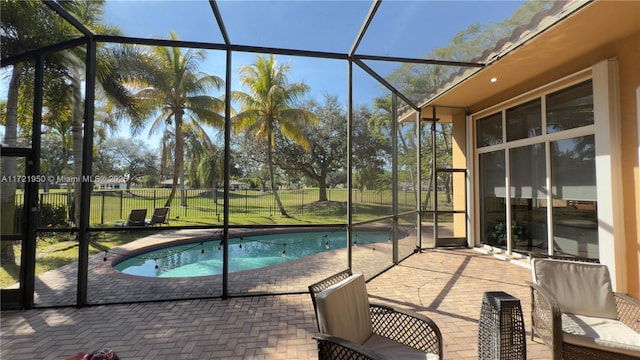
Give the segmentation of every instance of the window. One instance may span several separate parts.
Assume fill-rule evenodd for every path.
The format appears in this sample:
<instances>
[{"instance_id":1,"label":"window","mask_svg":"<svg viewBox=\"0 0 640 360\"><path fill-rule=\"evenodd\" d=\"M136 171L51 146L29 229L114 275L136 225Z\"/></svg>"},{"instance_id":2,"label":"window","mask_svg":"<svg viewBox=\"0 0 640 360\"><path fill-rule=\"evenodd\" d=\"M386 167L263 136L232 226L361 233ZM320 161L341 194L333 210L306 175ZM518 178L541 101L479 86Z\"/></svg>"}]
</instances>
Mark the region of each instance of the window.
<instances>
[{"instance_id":1,"label":"window","mask_svg":"<svg viewBox=\"0 0 640 360\"><path fill-rule=\"evenodd\" d=\"M553 241L556 253L598 258L597 214L595 152L595 140L593 135L573 138L551 142L551 165L552 193L554 201L553 214Z\"/></svg>"},{"instance_id":2,"label":"window","mask_svg":"<svg viewBox=\"0 0 640 360\"><path fill-rule=\"evenodd\" d=\"M541 99L537 99L516 107L506 110L506 129L507 141L512 141L542 135L541 114Z\"/></svg>"},{"instance_id":3,"label":"window","mask_svg":"<svg viewBox=\"0 0 640 360\"><path fill-rule=\"evenodd\" d=\"M503 143L502 142L502 113L498 113L493 115L483 118L477 121L477 146L482 147L499 144Z\"/></svg>"},{"instance_id":4,"label":"window","mask_svg":"<svg viewBox=\"0 0 640 360\"><path fill-rule=\"evenodd\" d=\"M512 249L526 252L531 251L546 252L548 247L547 214L547 196L548 190L546 184L546 160L545 147L543 143L538 143L532 145L509 149L510 177L510 192L512 236Z\"/></svg>"},{"instance_id":5,"label":"window","mask_svg":"<svg viewBox=\"0 0 640 360\"><path fill-rule=\"evenodd\" d=\"M502 150L480 154L479 157L480 179L480 199L482 211L481 216L482 242L486 244L497 246L504 246L506 243L506 218L505 203L506 197L505 174L505 154Z\"/></svg>"},{"instance_id":6,"label":"window","mask_svg":"<svg viewBox=\"0 0 640 360\"><path fill-rule=\"evenodd\" d=\"M592 81L587 81L563 90L547 95L546 99L547 115L547 134L594 124Z\"/></svg>"},{"instance_id":7,"label":"window","mask_svg":"<svg viewBox=\"0 0 640 360\"><path fill-rule=\"evenodd\" d=\"M594 128L584 128L594 124L594 113L592 81L588 80L558 91L545 93L534 99L478 120L476 137L479 168L480 234L482 243L525 253L533 252L548 253L550 245L556 253L598 258L598 238ZM549 229L549 217L554 228Z\"/></svg>"}]
</instances>

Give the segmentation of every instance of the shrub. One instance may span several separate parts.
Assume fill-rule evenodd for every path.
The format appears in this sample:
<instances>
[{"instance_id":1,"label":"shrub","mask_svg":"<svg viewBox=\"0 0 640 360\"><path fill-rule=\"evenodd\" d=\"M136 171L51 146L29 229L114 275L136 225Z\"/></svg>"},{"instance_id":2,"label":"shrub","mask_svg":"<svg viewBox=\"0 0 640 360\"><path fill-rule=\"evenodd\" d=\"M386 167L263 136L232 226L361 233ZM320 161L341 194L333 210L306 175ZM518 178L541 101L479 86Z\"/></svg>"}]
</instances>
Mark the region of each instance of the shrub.
<instances>
[{"instance_id":1,"label":"shrub","mask_svg":"<svg viewBox=\"0 0 640 360\"><path fill-rule=\"evenodd\" d=\"M515 241L520 240L524 240L529 239L530 233L528 229L513 221L512 224L512 239ZM493 231L491 235L497 240L500 245L505 245L507 238L507 225L501 222L495 226Z\"/></svg>"},{"instance_id":2,"label":"shrub","mask_svg":"<svg viewBox=\"0 0 640 360\"><path fill-rule=\"evenodd\" d=\"M62 205L41 204L40 209L40 225L44 227L48 226L53 227L67 226L67 214L66 207Z\"/></svg>"}]
</instances>

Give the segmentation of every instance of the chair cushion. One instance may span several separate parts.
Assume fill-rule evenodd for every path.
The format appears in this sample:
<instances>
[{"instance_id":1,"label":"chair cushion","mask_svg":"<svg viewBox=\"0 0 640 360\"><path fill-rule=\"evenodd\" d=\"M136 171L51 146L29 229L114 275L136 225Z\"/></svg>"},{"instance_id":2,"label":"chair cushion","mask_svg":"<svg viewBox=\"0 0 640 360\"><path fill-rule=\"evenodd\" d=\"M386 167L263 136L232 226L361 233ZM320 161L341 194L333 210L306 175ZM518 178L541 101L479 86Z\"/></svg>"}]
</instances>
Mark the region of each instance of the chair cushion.
<instances>
[{"instance_id":1,"label":"chair cushion","mask_svg":"<svg viewBox=\"0 0 640 360\"><path fill-rule=\"evenodd\" d=\"M554 296L562 312L617 320L617 311L608 269L605 265L599 264L547 259L532 259L532 265L533 281Z\"/></svg>"},{"instance_id":2,"label":"chair cushion","mask_svg":"<svg viewBox=\"0 0 640 360\"><path fill-rule=\"evenodd\" d=\"M318 315L319 328L321 332L346 339L359 344L363 344L373 333L369 306L368 295L363 274L355 274L337 283L317 294L316 300Z\"/></svg>"},{"instance_id":3,"label":"chair cushion","mask_svg":"<svg viewBox=\"0 0 640 360\"><path fill-rule=\"evenodd\" d=\"M385 337L380 336L374 333L363 345L367 348L386 356L391 359L414 360L436 360L441 358L436 354L425 353L406 345L400 343Z\"/></svg>"},{"instance_id":4,"label":"chair cushion","mask_svg":"<svg viewBox=\"0 0 640 360\"><path fill-rule=\"evenodd\" d=\"M563 341L570 344L591 348L604 350L617 353L640 357L640 334L619 321L616 320L571 314L563 314L562 319Z\"/></svg>"}]
</instances>

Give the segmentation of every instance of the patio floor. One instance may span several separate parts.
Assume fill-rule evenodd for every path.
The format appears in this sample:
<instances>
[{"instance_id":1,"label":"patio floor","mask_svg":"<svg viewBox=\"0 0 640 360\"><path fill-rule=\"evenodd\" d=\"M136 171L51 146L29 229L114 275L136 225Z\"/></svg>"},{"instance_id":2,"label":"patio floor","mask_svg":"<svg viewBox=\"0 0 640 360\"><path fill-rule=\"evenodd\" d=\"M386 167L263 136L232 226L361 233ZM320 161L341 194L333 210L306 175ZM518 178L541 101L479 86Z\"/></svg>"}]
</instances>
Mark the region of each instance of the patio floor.
<instances>
[{"instance_id":1,"label":"patio floor","mask_svg":"<svg viewBox=\"0 0 640 360\"><path fill-rule=\"evenodd\" d=\"M118 305L105 305L76 308L72 307L2 312L0 358L17 360L38 358L61 359L81 351L89 351L102 347L110 347L124 360L146 359L315 359L316 346L312 336L316 328L311 300L307 294L231 298L167 301ZM439 249L416 254L367 283L371 300L419 312L432 318L443 332L445 359L477 359L477 328L483 293L487 291L504 291L521 299L527 332L527 359L550 359L550 353L545 346L530 340L530 294L525 282L531 276L528 268L470 249L445 250Z\"/></svg>"}]
</instances>

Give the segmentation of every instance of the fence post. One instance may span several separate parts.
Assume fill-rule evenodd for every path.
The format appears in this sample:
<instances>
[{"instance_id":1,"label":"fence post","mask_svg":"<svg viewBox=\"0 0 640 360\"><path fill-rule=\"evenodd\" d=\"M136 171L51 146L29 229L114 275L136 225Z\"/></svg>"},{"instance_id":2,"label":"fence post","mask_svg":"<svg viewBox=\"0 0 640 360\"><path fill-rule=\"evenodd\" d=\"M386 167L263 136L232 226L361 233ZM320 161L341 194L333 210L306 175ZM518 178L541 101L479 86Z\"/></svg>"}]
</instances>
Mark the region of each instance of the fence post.
<instances>
[{"instance_id":1,"label":"fence post","mask_svg":"<svg viewBox=\"0 0 640 360\"><path fill-rule=\"evenodd\" d=\"M102 192L102 196L101 213L101 224L104 224L104 220L105 204L105 192Z\"/></svg>"},{"instance_id":2,"label":"fence post","mask_svg":"<svg viewBox=\"0 0 640 360\"><path fill-rule=\"evenodd\" d=\"M304 205L305 207L304 198L304 190L301 190L301 215L304 216Z\"/></svg>"},{"instance_id":3,"label":"fence post","mask_svg":"<svg viewBox=\"0 0 640 360\"><path fill-rule=\"evenodd\" d=\"M119 218L122 219L123 217L123 194L124 190L120 189L120 214Z\"/></svg>"}]
</instances>

